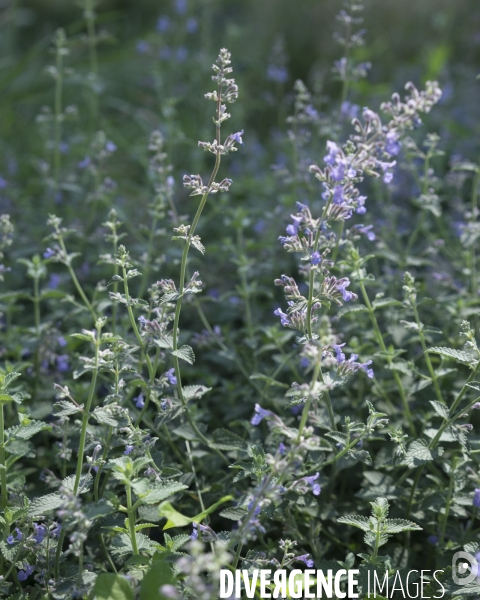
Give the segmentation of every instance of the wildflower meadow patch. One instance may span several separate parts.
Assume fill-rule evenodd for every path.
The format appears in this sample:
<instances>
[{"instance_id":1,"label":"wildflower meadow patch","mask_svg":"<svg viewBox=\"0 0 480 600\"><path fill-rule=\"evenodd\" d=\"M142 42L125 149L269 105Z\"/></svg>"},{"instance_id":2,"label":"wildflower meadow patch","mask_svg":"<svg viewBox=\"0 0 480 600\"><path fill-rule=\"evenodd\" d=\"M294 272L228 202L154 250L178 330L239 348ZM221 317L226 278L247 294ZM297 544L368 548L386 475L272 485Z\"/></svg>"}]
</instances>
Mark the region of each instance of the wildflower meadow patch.
<instances>
[{"instance_id":1,"label":"wildflower meadow patch","mask_svg":"<svg viewBox=\"0 0 480 600\"><path fill-rule=\"evenodd\" d=\"M313 2L189 0L136 4L82 0L75 6L11 1L5 9L1 86L3 90L0 186L0 597L15 600L213 600L219 598L480 598L480 416L480 285L478 273L479 207L478 7L475 2L437 3L392 2L346 0ZM415 19L425 24L422 59L403 56L422 36ZM386 39L398 53L391 57L382 45Z\"/></svg>"}]
</instances>

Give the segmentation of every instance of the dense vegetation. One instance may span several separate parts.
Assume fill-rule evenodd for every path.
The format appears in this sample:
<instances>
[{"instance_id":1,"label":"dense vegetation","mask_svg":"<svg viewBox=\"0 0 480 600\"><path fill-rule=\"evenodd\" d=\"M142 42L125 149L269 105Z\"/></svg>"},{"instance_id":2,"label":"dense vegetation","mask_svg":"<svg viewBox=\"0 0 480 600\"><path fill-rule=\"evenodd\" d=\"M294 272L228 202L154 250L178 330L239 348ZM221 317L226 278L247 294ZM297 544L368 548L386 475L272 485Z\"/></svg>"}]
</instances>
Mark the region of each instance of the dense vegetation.
<instances>
[{"instance_id":1,"label":"dense vegetation","mask_svg":"<svg viewBox=\"0 0 480 600\"><path fill-rule=\"evenodd\" d=\"M361 597L367 597L368 571L405 581L410 570L429 570L424 597L480 596L479 577L467 585L459 584L452 556L461 550L480 562L478 509L480 505L480 384L478 239L480 186L478 74L480 9L474 1L330 1L176 0L172 2L14 2L3 11L0 72L2 121L0 187L1 320L0 371L0 597L31 600L81 598L116 600L218 597L220 569L359 569ZM390 597L408 597L398 584Z\"/></svg>"}]
</instances>

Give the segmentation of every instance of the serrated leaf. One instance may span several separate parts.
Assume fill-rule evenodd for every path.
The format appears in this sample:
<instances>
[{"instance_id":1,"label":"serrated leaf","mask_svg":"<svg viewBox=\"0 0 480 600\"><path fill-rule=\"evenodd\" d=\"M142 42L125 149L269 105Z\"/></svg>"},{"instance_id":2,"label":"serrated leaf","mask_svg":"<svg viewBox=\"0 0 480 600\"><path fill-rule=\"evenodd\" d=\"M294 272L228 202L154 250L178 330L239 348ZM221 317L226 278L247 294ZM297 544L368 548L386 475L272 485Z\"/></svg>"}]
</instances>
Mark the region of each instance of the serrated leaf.
<instances>
[{"instance_id":1,"label":"serrated leaf","mask_svg":"<svg viewBox=\"0 0 480 600\"><path fill-rule=\"evenodd\" d=\"M381 308L388 306L402 306L401 302L395 299L387 297L388 298L383 298L375 299L372 303L372 305L374 309Z\"/></svg>"},{"instance_id":2,"label":"serrated leaf","mask_svg":"<svg viewBox=\"0 0 480 600\"><path fill-rule=\"evenodd\" d=\"M154 423L156 427L163 425L171 421L176 418L184 412L185 408L184 406L179 405L173 407L169 409L164 409L166 410L161 409L156 415Z\"/></svg>"},{"instance_id":3,"label":"serrated leaf","mask_svg":"<svg viewBox=\"0 0 480 600\"><path fill-rule=\"evenodd\" d=\"M188 486L176 481L173 481L165 485L159 485L152 488L148 491L147 495L142 496L142 502L146 504L156 504L178 492L188 488Z\"/></svg>"},{"instance_id":4,"label":"serrated leaf","mask_svg":"<svg viewBox=\"0 0 480 600\"><path fill-rule=\"evenodd\" d=\"M387 519L385 523L386 527L386 533L392 534L407 531L422 530L422 528L415 523L407 520L401 519Z\"/></svg>"},{"instance_id":5,"label":"serrated leaf","mask_svg":"<svg viewBox=\"0 0 480 600\"><path fill-rule=\"evenodd\" d=\"M409 468L414 468L422 465L437 458L443 454L443 448L439 447L432 449L429 448L426 441L422 439L412 441L408 448L404 460Z\"/></svg>"},{"instance_id":6,"label":"serrated leaf","mask_svg":"<svg viewBox=\"0 0 480 600\"><path fill-rule=\"evenodd\" d=\"M355 515L346 515L348 516L341 517L337 519L337 522L345 524L359 528L366 532L371 531L371 523L369 518L363 516Z\"/></svg>"},{"instance_id":7,"label":"serrated leaf","mask_svg":"<svg viewBox=\"0 0 480 600\"><path fill-rule=\"evenodd\" d=\"M198 399L202 397L205 393L209 392L213 388L202 385L190 385L188 386L183 386L182 390L184 395L185 399L189 400L194 399Z\"/></svg>"},{"instance_id":8,"label":"serrated leaf","mask_svg":"<svg viewBox=\"0 0 480 600\"><path fill-rule=\"evenodd\" d=\"M89 472L85 475L81 475L79 483L78 490L82 489L82 494L89 490L93 482L93 477ZM71 475L62 480L61 484L62 488L69 491L73 493L74 491L74 487L75 483L76 475Z\"/></svg>"},{"instance_id":9,"label":"serrated leaf","mask_svg":"<svg viewBox=\"0 0 480 600\"><path fill-rule=\"evenodd\" d=\"M464 351L443 347L433 347L428 350L429 354L430 353L438 354L447 358L452 358L457 361L466 364L472 365L477 363L477 360L471 355Z\"/></svg>"},{"instance_id":10,"label":"serrated leaf","mask_svg":"<svg viewBox=\"0 0 480 600\"><path fill-rule=\"evenodd\" d=\"M195 356L192 348L188 345L184 345L175 351L172 351L171 354L183 360L192 365L195 360Z\"/></svg>"},{"instance_id":11,"label":"serrated leaf","mask_svg":"<svg viewBox=\"0 0 480 600\"><path fill-rule=\"evenodd\" d=\"M20 425L14 426L6 430L5 433L6 439L7 441L15 439L24 440L28 440L36 434L44 430L49 430L52 428L48 424L41 421L31 421L25 425Z\"/></svg>"},{"instance_id":12,"label":"serrated leaf","mask_svg":"<svg viewBox=\"0 0 480 600\"><path fill-rule=\"evenodd\" d=\"M245 517L247 513L246 509L236 506L238 507L230 507L223 510L218 514L225 518L235 521L239 521Z\"/></svg>"},{"instance_id":13,"label":"serrated leaf","mask_svg":"<svg viewBox=\"0 0 480 600\"><path fill-rule=\"evenodd\" d=\"M230 450L241 449L246 447L246 442L240 437L234 433L228 430L224 429L218 429L213 432L212 436L215 447L221 450L229 451Z\"/></svg>"},{"instance_id":14,"label":"serrated leaf","mask_svg":"<svg viewBox=\"0 0 480 600\"><path fill-rule=\"evenodd\" d=\"M438 401L430 401L430 403L433 407L437 413L439 415L445 419L448 420L449 416L449 410L448 406Z\"/></svg>"},{"instance_id":15,"label":"serrated leaf","mask_svg":"<svg viewBox=\"0 0 480 600\"><path fill-rule=\"evenodd\" d=\"M29 516L39 516L56 509L60 507L64 502L63 497L58 493L52 493L39 497L35 498L31 501L28 512Z\"/></svg>"},{"instance_id":16,"label":"serrated leaf","mask_svg":"<svg viewBox=\"0 0 480 600\"><path fill-rule=\"evenodd\" d=\"M81 408L80 408L73 403L69 401L65 400L58 400L53 406L53 414L58 417L68 416L76 413L81 412Z\"/></svg>"}]
</instances>

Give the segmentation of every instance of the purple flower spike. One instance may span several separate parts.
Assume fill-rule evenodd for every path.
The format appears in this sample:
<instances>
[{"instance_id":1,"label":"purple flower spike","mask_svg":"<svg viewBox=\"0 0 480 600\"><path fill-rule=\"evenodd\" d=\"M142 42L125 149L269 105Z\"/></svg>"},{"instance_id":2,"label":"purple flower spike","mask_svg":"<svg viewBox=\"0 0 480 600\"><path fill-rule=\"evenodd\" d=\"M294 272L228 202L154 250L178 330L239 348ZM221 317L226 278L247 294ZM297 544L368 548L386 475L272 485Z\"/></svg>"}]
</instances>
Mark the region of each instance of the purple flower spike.
<instances>
[{"instance_id":1,"label":"purple flower spike","mask_svg":"<svg viewBox=\"0 0 480 600\"><path fill-rule=\"evenodd\" d=\"M327 165L334 166L337 154L340 152L340 148L337 145L337 144L332 141L327 141L326 145L327 145L328 154L324 157L324 161Z\"/></svg>"},{"instance_id":2,"label":"purple flower spike","mask_svg":"<svg viewBox=\"0 0 480 600\"><path fill-rule=\"evenodd\" d=\"M476 488L475 491L473 499L473 506L480 508L480 488Z\"/></svg>"},{"instance_id":3,"label":"purple flower spike","mask_svg":"<svg viewBox=\"0 0 480 600\"><path fill-rule=\"evenodd\" d=\"M251 420L251 425L255 426L259 425L263 419L271 414L271 411L270 411L263 409L258 403L256 404L255 405L255 413Z\"/></svg>"},{"instance_id":4,"label":"purple flower spike","mask_svg":"<svg viewBox=\"0 0 480 600\"><path fill-rule=\"evenodd\" d=\"M311 264L315 266L321 263L322 259L321 254L317 251L316 251L312 253L311 258Z\"/></svg>"}]
</instances>

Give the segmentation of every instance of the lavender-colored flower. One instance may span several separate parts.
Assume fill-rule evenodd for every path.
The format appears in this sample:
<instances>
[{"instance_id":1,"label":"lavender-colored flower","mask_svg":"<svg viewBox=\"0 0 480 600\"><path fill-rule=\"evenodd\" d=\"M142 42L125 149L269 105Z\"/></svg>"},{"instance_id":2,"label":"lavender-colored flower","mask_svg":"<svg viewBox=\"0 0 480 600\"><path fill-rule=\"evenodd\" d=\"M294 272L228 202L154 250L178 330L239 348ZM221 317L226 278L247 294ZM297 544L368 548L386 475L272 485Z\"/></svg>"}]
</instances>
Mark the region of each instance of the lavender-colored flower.
<instances>
[{"instance_id":1,"label":"lavender-colored flower","mask_svg":"<svg viewBox=\"0 0 480 600\"><path fill-rule=\"evenodd\" d=\"M51 535L56 538L58 538L61 532L62 528L62 524L56 524L56 525L51 531ZM97 466L97 470L98 472L98 468ZM95 468L94 466L93 468Z\"/></svg>"},{"instance_id":2,"label":"lavender-colored flower","mask_svg":"<svg viewBox=\"0 0 480 600\"><path fill-rule=\"evenodd\" d=\"M230 139L235 143L240 143L238 144L244 145L244 143L242 137L244 133L244 129L240 131L230 135Z\"/></svg>"},{"instance_id":3,"label":"lavender-colored flower","mask_svg":"<svg viewBox=\"0 0 480 600\"><path fill-rule=\"evenodd\" d=\"M346 357L342 350L341 350L344 345L345 347L345 343L337 345L333 343L332 347L336 353L336 359L338 363L340 363L344 362Z\"/></svg>"},{"instance_id":4,"label":"lavender-colored flower","mask_svg":"<svg viewBox=\"0 0 480 600\"><path fill-rule=\"evenodd\" d=\"M333 193L332 200L334 204L338 205L342 204L345 200L344 192L344 188L341 186L335 186Z\"/></svg>"},{"instance_id":5,"label":"lavender-colored flower","mask_svg":"<svg viewBox=\"0 0 480 600\"><path fill-rule=\"evenodd\" d=\"M141 54L145 54L149 51L151 46L150 45L147 41L143 40L139 40L136 45L136 49L137 53Z\"/></svg>"},{"instance_id":6,"label":"lavender-colored flower","mask_svg":"<svg viewBox=\"0 0 480 600\"><path fill-rule=\"evenodd\" d=\"M10 545L16 544L15 543L23 540L24 536L24 535L19 528L15 528L16 536L12 535L12 534L7 537L7 543Z\"/></svg>"},{"instance_id":7,"label":"lavender-colored flower","mask_svg":"<svg viewBox=\"0 0 480 600\"><path fill-rule=\"evenodd\" d=\"M56 358L56 362L57 370L61 373L68 372L70 369L69 358L67 354L61 354L63 355L58 355Z\"/></svg>"},{"instance_id":8,"label":"lavender-colored flower","mask_svg":"<svg viewBox=\"0 0 480 600\"><path fill-rule=\"evenodd\" d=\"M8 186L8 182L1 176L0 177L0 189L4 189Z\"/></svg>"},{"instance_id":9,"label":"lavender-colored flower","mask_svg":"<svg viewBox=\"0 0 480 600\"><path fill-rule=\"evenodd\" d=\"M33 538L37 544L40 544L43 540L47 534L47 528L43 525L38 525L34 522L33 525L35 531L33 535Z\"/></svg>"},{"instance_id":10,"label":"lavender-colored flower","mask_svg":"<svg viewBox=\"0 0 480 600\"><path fill-rule=\"evenodd\" d=\"M134 446L129 444L128 446L127 444L125 451L124 450L124 455L130 455L134 448Z\"/></svg>"},{"instance_id":11,"label":"lavender-colored flower","mask_svg":"<svg viewBox=\"0 0 480 600\"><path fill-rule=\"evenodd\" d=\"M55 251L53 250L49 247L48 246L46 250L43 254L43 258L45 259L49 259L51 258L55 255Z\"/></svg>"},{"instance_id":12,"label":"lavender-colored flower","mask_svg":"<svg viewBox=\"0 0 480 600\"><path fill-rule=\"evenodd\" d=\"M170 368L165 374L168 380L171 385L176 385L177 383L177 379L175 375L175 370L174 368Z\"/></svg>"},{"instance_id":13,"label":"lavender-colored flower","mask_svg":"<svg viewBox=\"0 0 480 600\"><path fill-rule=\"evenodd\" d=\"M300 362L300 366L303 368L308 368L310 364L310 360L306 357L305 356L301 358Z\"/></svg>"},{"instance_id":14,"label":"lavender-colored flower","mask_svg":"<svg viewBox=\"0 0 480 600\"><path fill-rule=\"evenodd\" d=\"M293 223L288 225L286 229L287 234L290 236L295 236L298 232L299 227L302 222L302 217L298 217L295 215L291 215L291 217L293 221Z\"/></svg>"},{"instance_id":15,"label":"lavender-colored flower","mask_svg":"<svg viewBox=\"0 0 480 600\"><path fill-rule=\"evenodd\" d=\"M187 59L188 55L188 49L184 46L179 46L181 47L177 48L175 57L178 63L179 62L183 62Z\"/></svg>"},{"instance_id":16,"label":"lavender-colored flower","mask_svg":"<svg viewBox=\"0 0 480 600\"><path fill-rule=\"evenodd\" d=\"M386 171L383 176L383 182L386 184L390 184L393 179L393 172L391 171Z\"/></svg>"},{"instance_id":17,"label":"lavender-colored flower","mask_svg":"<svg viewBox=\"0 0 480 600\"><path fill-rule=\"evenodd\" d=\"M264 409L257 403L255 405L255 413L251 420L251 425L255 426L259 425L263 419L271 415L271 411Z\"/></svg>"},{"instance_id":18,"label":"lavender-colored flower","mask_svg":"<svg viewBox=\"0 0 480 600\"><path fill-rule=\"evenodd\" d=\"M186 21L186 29L188 33L192 34L196 32L198 28L198 24L196 19L192 17Z\"/></svg>"},{"instance_id":19,"label":"lavender-colored flower","mask_svg":"<svg viewBox=\"0 0 480 600\"><path fill-rule=\"evenodd\" d=\"M330 175L331 179L335 181L339 182L343 180L345 176L345 166L341 163L339 163L332 168Z\"/></svg>"},{"instance_id":20,"label":"lavender-colored flower","mask_svg":"<svg viewBox=\"0 0 480 600\"><path fill-rule=\"evenodd\" d=\"M28 577L27 573L23 570L19 570L17 574L18 580L22 582L26 580Z\"/></svg>"},{"instance_id":21,"label":"lavender-colored flower","mask_svg":"<svg viewBox=\"0 0 480 600\"><path fill-rule=\"evenodd\" d=\"M315 266L321 263L322 259L321 254L317 251L316 251L312 253L311 258L311 264Z\"/></svg>"},{"instance_id":22,"label":"lavender-colored flower","mask_svg":"<svg viewBox=\"0 0 480 600\"><path fill-rule=\"evenodd\" d=\"M274 311L274 315L279 316L281 321L282 326L289 326L291 323L289 316L280 309L282 308L278 308Z\"/></svg>"},{"instance_id":23,"label":"lavender-colored flower","mask_svg":"<svg viewBox=\"0 0 480 600\"><path fill-rule=\"evenodd\" d=\"M337 156L341 151L337 144L335 142L331 141L327 141L326 146L327 146L328 154L324 157L324 161L327 165L334 166L336 163L336 158Z\"/></svg>"},{"instance_id":24,"label":"lavender-colored flower","mask_svg":"<svg viewBox=\"0 0 480 600\"><path fill-rule=\"evenodd\" d=\"M401 143L399 142L399 138L398 134L394 131L389 131L385 137L385 152L391 156L395 156L399 154L401 147Z\"/></svg>"},{"instance_id":25,"label":"lavender-colored flower","mask_svg":"<svg viewBox=\"0 0 480 600\"><path fill-rule=\"evenodd\" d=\"M170 21L169 17L164 15L158 18L156 26L157 31L161 33L165 33L170 27Z\"/></svg>"},{"instance_id":26,"label":"lavender-colored flower","mask_svg":"<svg viewBox=\"0 0 480 600\"><path fill-rule=\"evenodd\" d=\"M374 377L374 373L373 369L369 368L369 364L370 366L372 364L372 360L370 360L365 363L361 364L358 365L358 369L359 368L365 371L365 372L369 378L373 378Z\"/></svg>"},{"instance_id":27,"label":"lavender-colored flower","mask_svg":"<svg viewBox=\"0 0 480 600\"><path fill-rule=\"evenodd\" d=\"M187 9L187 0L175 0L175 9L177 13L178 14L183 15L186 13Z\"/></svg>"},{"instance_id":28,"label":"lavender-colored flower","mask_svg":"<svg viewBox=\"0 0 480 600\"><path fill-rule=\"evenodd\" d=\"M111 141L107 141L105 148L108 152L114 152L116 151L117 147L115 143Z\"/></svg>"},{"instance_id":29,"label":"lavender-colored flower","mask_svg":"<svg viewBox=\"0 0 480 600\"><path fill-rule=\"evenodd\" d=\"M58 342L59 346L64 347L67 345L67 342L63 336L59 336L57 339L57 344Z\"/></svg>"},{"instance_id":30,"label":"lavender-colored flower","mask_svg":"<svg viewBox=\"0 0 480 600\"><path fill-rule=\"evenodd\" d=\"M85 158L77 164L79 169L84 169L88 167L91 163L91 161L90 157L86 156L85 157Z\"/></svg>"},{"instance_id":31,"label":"lavender-colored flower","mask_svg":"<svg viewBox=\"0 0 480 600\"><path fill-rule=\"evenodd\" d=\"M353 119L357 117L358 117L359 112L360 108L359 106L348 101L344 101L341 106L341 114L344 118Z\"/></svg>"},{"instance_id":32,"label":"lavender-colored flower","mask_svg":"<svg viewBox=\"0 0 480 600\"><path fill-rule=\"evenodd\" d=\"M315 496L316 496L320 495L321 491L321 486L317 483L315 483L316 481L319 477L319 472L318 472L313 476L308 476L303 478L303 479L306 483L312 487L312 491Z\"/></svg>"},{"instance_id":33,"label":"lavender-colored flower","mask_svg":"<svg viewBox=\"0 0 480 600\"><path fill-rule=\"evenodd\" d=\"M473 506L480 508L480 488L476 488L474 493L473 502Z\"/></svg>"},{"instance_id":34,"label":"lavender-colored flower","mask_svg":"<svg viewBox=\"0 0 480 600\"><path fill-rule=\"evenodd\" d=\"M57 289L59 286L61 281L61 277L57 274L51 274L48 282L47 287L51 289Z\"/></svg>"},{"instance_id":35,"label":"lavender-colored flower","mask_svg":"<svg viewBox=\"0 0 480 600\"><path fill-rule=\"evenodd\" d=\"M198 527L197 523L192 523L192 527L193 527L191 535L191 540L193 541L198 539Z\"/></svg>"},{"instance_id":36,"label":"lavender-colored flower","mask_svg":"<svg viewBox=\"0 0 480 600\"><path fill-rule=\"evenodd\" d=\"M284 443L282 442L280 442L278 448L278 453L283 456L284 455L285 455L287 449Z\"/></svg>"},{"instance_id":37,"label":"lavender-colored flower","mask_svg":"<svg viewBox=\"0 0 480 600\"><path fill-rule=\"evenodd\" d=\"M373 225L368 225L370 226L362 226L357 229L358 232L366 235L369 241L373 241L377 238L376 237L375 233L371 230L373 229Z\"/></svg>"},{"instance_id":38,"label":"lavender-colored flower","mask_svg":"<svg viewBox=\"0 0 480 600\"><path fill-rule=\"evenodd\" d=\"M145 328L148 322L148 321L144 316L140 316L138 319L138 320L140 324L140 326L143 330Z\"/></svg>"},{"instance_id":39,"label":"lavender-colored flower","mask_svg":"<svg viewBox=\"0 0 480 600\"><path fill-rule=\"evenodd\" d=\"M267 79L280 83L285 83L288 79L288 72L287 68L283 66L279 66L272 64L267 67Z\"/></svg>"},{"instance_id":40,"label":"lavender-colored flower","mask_svg":"<svg viewBox=\"0 0 480 600\"><path fill-rule=\"evenodd\" d=\"M133 399L137 408L142 410L145 404L144 397L142 393L140 393L137 397Z\"/></svg>"},{"instance_id":41,"label":"lavender-colored flower","mask_svg":"<svg viewBox=\"0 0 480 600\"><path fill-rule=\"evenodd\" d=\"M311 559L309 554L305 554L305 555L298 556L295 560L304 562L308 568L313 568L314 566L314 561Z\"/></svg>"},{"instance_id":42,"label":"lavender-colored flower","mask_svg":"<svg viewBox=\"0 0 480 600\"><path fill-rule=\"evenodd\" d=\"M162 410L167 410L168 406L168 403L166 399L163 399L160 404L160 406Z\"/></svg>"},{"instance_id":43,"label":"lavender-colored flower","mask_svg":"<svg viewBox=\"0 0 480 600\"><path fill-rule=\"evenodd\" d=\"M437 545L439 540L438 536L431 534L433 535L428 536L427 540L429 544L433 545Z\"/></svg>"},{"instance_id":44,"label":"lavender-colored flower","mask_svg":"<svg viewBox=\"0 0 480 600\"><path fill-rule=\"evenodd\" d=\"M336 287L341 293L344 301L347 302L353 299L353 293L345 289L350 285L350 280L347 278L343 278L343 279L339 281Z\"/></svg>"}]
</instances>

